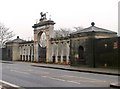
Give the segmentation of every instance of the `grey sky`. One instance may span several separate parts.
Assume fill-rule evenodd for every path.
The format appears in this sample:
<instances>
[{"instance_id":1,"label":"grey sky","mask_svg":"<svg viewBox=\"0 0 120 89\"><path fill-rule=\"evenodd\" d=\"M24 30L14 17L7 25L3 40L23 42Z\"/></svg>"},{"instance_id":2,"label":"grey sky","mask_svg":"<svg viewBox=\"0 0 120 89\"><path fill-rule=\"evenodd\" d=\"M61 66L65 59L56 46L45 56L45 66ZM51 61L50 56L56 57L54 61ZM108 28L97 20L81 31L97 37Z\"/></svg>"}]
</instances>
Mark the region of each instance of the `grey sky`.
<instances>
[{"instance_id":1,"label":"grey sky","mask_svg":"<svg viewBox=\"0 0 120 89\"><path fill-rule=\"evenodd\" d=\"M113 31L118 32L118 1L120 0L0 0L0 22L4 23L6 26L10 28L10 30L13 30L15 34L20 36L22 38L27 39L33 37L33 30L32 26L36 23L36 19L40 20L40 12L48 12L47 16L49 19L49 15L51 15L52 20L54 20L56 22L55 27L55 29L59 29L60 27L71 28L71 29L76 26L81 26L85 28L91 25L89 24L93 21L95 22L96 26L103 28L105 28Z\"/></svg>"}]
</instances>

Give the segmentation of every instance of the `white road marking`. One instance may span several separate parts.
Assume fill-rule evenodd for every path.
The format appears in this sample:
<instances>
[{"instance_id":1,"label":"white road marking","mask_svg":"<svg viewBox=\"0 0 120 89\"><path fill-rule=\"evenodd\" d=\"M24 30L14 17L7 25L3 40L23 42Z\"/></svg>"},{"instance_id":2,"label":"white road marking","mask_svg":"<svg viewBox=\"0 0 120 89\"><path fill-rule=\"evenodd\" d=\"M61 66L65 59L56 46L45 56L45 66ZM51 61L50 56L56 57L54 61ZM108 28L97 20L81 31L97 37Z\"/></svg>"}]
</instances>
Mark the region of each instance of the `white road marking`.
<instances>
[{"instance_id":1,"label":"white road marking","mask_svg":"<svg viewBox=\"0 0 120 89\"><path fill-rule=\"evenodd\" d=\"M105 83L107 81L96 81L84 80L75 80L73 81L85 82L96 83Z\"/></svg>"},{"instance_id":2,"label":"white road marking","mask_svg":"<svg viewBox=\"0 0 120 89\"><path fill-rule=\"evenodd\" d=\"M24 74L29 74L29 73L21 71L13 70L9 70L11 71Z\"/></svg>"},{"instance_id":3,"label":"white road marking","mask_svg":"<svg viewBox=\"0 0 120 89\"><path fill-rule=\"evenodd\" d=\"M1 82L8 85L13 87L17 87L17 88L21 86L19 86L14 84L1 80L0 81Z\"/></svg>"},{"instance_id":4,"label":"white road marking","mask_svg":"<svg viewBox=\"0 0 120 89\"><path fill-rule=\"evenodd\" d=\"M57 78L45 76L41 76L44 77L52 79L61 81L65 81L65 80Z\"/></svg>"},{"instance_id":5,"label":"white road marking","mask_svg":"<svg viewBox=\"0 0 120 89\"><path fill-rule=\"evenodd\" d=\"M77 84L81 84L79 82L71 81L62 79L51 77L46 76L42 76L42 77L49 78L54 80L63 81L69 82Z\"/></svg>"},{"instance_id":6,"label":"white road marking","mask_svg":"<svg viewBox=\"0 0 120 89\"><path fill-rule=\"evenodd\" d=\"M51 74L48 72L40 71L36 71L33 73L44 74Z\"/></svg>"},{"instance_id":7,"label":"white road marking","mask_svg":"<svg viewBox=\"0 0 120 89\"><path fill-rule=\"evenodd\" d=\"M64 77L74 77L84 79L86 79L90 81L99 82L107 82L102 80L89 78L84 77L80 77L74 76L64 75Z\"/></svg>"},{"instance_id":8,"label":"white road marking","mask_svg":"<svg viewBox=\"0 0 120 89\"><path fill-rule=\"evenodd\" d=\"M79 84L81 84L79 82L71 81L66 81L69 82Z\"/></svg>"}]
</instances>

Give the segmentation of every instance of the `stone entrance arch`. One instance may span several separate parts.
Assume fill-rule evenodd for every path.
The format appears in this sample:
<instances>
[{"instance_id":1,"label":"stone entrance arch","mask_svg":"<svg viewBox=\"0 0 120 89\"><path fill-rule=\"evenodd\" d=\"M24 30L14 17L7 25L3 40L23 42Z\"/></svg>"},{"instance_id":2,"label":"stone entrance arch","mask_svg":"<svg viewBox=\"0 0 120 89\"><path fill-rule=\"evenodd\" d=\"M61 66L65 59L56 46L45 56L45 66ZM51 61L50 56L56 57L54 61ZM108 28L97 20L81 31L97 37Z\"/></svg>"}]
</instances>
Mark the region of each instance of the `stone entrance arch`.
<instances>
[{"instance_id":1,"label":"stone entrance arch","mask_svg":"<svg viewBox=\"0 0 120 89\"><path fill-rule=\"evenodd\" d=\"M54 34L53 36L54 31L53 33L54 29L54 23L55 25L54 21L50 20L45 20L47 19L43 20L40 20L40 22L36 24L33 25L35 26L31 26L34 28L34 60L35 62L39 62L40 60L39 56L40 58L40 51L41 53L40 48L40 42L41 40L40 39L42 34L45 33L46 37L46 48L45 49L46 51L42 53L45 53L45 58L46 56L45 60L44 58L45 62L49 62L50 58L50 52L51 48L50 39L53 38ZM43 49L44 50L42 47L41 50Z\"/></svg>"}]
</instances>

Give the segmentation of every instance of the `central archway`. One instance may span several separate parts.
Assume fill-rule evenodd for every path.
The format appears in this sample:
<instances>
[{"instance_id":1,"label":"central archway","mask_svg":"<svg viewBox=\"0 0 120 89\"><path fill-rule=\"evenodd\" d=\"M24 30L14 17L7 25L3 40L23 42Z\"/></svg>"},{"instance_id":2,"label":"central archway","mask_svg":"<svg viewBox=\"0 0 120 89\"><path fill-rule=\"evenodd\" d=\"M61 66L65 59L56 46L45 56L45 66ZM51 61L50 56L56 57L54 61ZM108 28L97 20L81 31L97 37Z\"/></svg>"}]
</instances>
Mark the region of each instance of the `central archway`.
<instances>
[{"instance_id":1,"label":"central archway","mask_svg":"<svg viewBox=\"0 0 120 89\"><path fill-rule=\"evenodd\" d=\"M51 52L50 54L51 47L50 40L53 36L54 30L54 26L55 22L51 20L47 20L47 19L48 18L44 19L41 17L38 23L37 23L32 26L34 29L34 61L37 62L42 61L42 59L40 59L42 54L44 54L44 60L46 60L46 63L50 61L51 61ZM45 38L43 37L42 39L42 32L44 37L44 33L46 36L46 41L44 44L44 41L40 41ZM46 47L45 45L46 43Z\"/></svg>"}]
</instances>

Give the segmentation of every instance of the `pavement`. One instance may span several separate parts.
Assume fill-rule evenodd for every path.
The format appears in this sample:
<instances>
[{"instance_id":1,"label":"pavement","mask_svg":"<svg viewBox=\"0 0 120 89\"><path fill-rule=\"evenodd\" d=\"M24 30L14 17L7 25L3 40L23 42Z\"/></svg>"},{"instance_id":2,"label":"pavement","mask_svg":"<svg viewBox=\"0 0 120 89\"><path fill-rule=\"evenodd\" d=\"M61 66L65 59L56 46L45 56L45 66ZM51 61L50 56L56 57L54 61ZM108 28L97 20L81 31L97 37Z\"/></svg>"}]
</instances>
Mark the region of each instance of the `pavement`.
<instances>
[{"instance_id":1,"label":"pavement","mask_svg":"<svg viewBox=\"0 0 120 89\"><path fill-rule=\"evenodd\" d=\"M58 69L72 71L84 72L93 73L101 74L112 75L120 76L120 74L118 70L119 69L102 68L92 68L80 66L81 67L75 67L68 65L57 64L53 64L39 63L32 63L31 65L33 66L47 68Z\"/></svg>"}]
</instances>

